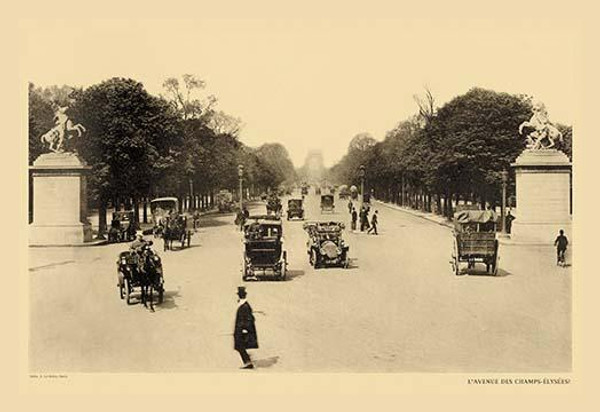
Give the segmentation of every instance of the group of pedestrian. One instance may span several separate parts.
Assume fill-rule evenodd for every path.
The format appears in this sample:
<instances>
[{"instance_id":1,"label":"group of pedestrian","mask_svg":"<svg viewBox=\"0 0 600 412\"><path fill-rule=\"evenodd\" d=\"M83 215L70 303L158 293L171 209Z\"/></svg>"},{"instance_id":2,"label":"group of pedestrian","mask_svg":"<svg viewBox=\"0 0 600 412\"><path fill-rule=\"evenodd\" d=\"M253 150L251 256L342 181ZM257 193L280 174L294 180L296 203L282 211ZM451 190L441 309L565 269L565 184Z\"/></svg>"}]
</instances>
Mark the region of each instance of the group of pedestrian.
<instances>
[{"instance_id":1,"label":"group of pedestrian","mask_svg":"<svg viewBox=\"0 0 600 412\"><path fill-rule=\"evenodd\" d=\"M370 205L363 205L358 213L351 200L350 200L348 204L348 208L351 216L351 227L352 231L355 231L357 227L357 221L360 220L360 231L363 232L366 230L368 234L372 233L376 235L378 234L377 230L378 222L378 212L376 209L371 216L370 222L369 219Z\"/></svg>"}]
</instances>

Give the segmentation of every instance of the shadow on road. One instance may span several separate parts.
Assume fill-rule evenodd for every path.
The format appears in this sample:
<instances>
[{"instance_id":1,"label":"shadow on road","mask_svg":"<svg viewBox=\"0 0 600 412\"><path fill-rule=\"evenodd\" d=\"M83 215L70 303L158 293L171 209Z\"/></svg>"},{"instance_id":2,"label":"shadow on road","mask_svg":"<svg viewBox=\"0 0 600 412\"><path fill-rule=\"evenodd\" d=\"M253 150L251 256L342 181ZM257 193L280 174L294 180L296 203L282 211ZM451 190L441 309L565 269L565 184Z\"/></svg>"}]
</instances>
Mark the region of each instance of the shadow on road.
<instances>
[{"instance_id":1,"label":"shadow on road","mask_svg":"<svg viewBox=\"0 0 600 412\"><path fill-rule=\"evenodd\" d=\"M160 305L155 305L155 308L166 309L164 310L172 309L176 309L178 306L175 299L176 298L180 297L180 294L178 290L174 290L176 291L165 291L163 297L163 301Z\"/></svg>"},{"instance_id":2,"label":"shadow on road","mask_svg":"<svg viewBox=\"0 0 600 412\"><path fill-rule=\"evenodd\" d=\"M464 275L480 277L503 277L512 276L512 273L509 272L505 270L498 268L497 273L496 275L488 273L484 270L480 270L470 269L464 271L463 273Z\"/></svg>"},{"instance_id":3,"label":"shadow on road","mask_svg":"<svg viewBox=\"0 0 600 412\"><path fill-rule=\"evenodd\" d=\"M269 357L269 358L256 360L252 363L258 368L267 368L271 367L277 363L279 359L279 356L275 356L271 357Z\"/></svg>"},{"instance_id":4,"label":"shadow on road","mask_svg":"<svg viewBox=\"0 0 600 412\"><path fill-rule=\"evenodd\" d=\"M297 278L301 277L305 275L305 271L303 270L288 270L287 273L287 280L290 281L291 281Z\"/></svg>"},{"instance_id":5,"label":"shadow on road","mask_svg":"<svg viewBox=\"0 0 600 412\"><path fill-rule=\"evenodd\" d=\"M212 215L208 217L201 218L199 226L199 229L210 227L218 227L228 225L233 225L234 218L234 214L226 213L228 214ZM227 216L228 219L219 219Z\"/></svg>"},{"instance_id":6,"label":"shadow on road","mask_svg":"<svg viewBox=\"0 0 600 412\"><path fill-rule=\"evenodd\" d=\"M193 244L189 246L186 245L183 249L179 245L175 245L174 244L173 249L165 250L163 249L164 254L165 253L170 252L180 252L185 250L192 249L200 247L202 247L202 245L198 244Z\"/></svg>"}]
</instances>

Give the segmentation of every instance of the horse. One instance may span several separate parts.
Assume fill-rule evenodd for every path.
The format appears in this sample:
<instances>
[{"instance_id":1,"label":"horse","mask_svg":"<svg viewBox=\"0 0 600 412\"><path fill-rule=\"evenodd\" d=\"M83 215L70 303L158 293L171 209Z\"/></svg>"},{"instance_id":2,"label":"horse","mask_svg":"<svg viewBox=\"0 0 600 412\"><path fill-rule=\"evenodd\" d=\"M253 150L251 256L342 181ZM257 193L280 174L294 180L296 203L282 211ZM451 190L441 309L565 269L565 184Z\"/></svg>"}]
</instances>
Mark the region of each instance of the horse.
<instances>
[{"instance_id":1,"label":"horse","mask_svg":"<svg viewBox=\"0 0 600 412\"><path fill-rule=\"evenodd\" d=\"M174 240L180 241L182 249L185 245L186 239L188 239L188 235L186 230L187 224L185 217L181 216L177 216L176 218L167 219L165 223L162 236L164 243L164 251L172 250L172 244Z\"/></svg>"},{"instance_id":2,"label":"horse","mask_svg":"<svg viewBox=\"0 0 600 412\"><path fill-rule=\"evenodd\" d=\"M143 253L143 262L139 262L144 266L144 271L138 271L139 281L141 289L141 301L145 308L148 308L148 303L150 311L154 312L154 291L158 291L158 300L159 304L162 303L164 290L162 284L162 265L160 264L160 260L155 259L156 255L150 250L148 250Z\"/></svg>"}]
</instances>

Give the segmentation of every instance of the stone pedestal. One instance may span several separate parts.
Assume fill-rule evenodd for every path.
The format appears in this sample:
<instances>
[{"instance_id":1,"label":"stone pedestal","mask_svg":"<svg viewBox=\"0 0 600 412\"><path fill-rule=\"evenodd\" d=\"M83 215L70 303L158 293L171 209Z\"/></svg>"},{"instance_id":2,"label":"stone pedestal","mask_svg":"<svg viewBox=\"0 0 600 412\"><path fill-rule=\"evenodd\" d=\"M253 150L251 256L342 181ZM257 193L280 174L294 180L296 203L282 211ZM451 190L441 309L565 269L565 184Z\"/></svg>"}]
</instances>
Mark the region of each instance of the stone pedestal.
<instances>
[{"instance_id":1,"label":"stone pedestal","mask_svg":"<svg viewBox=\"0 0 600 412\"><path fill-rule=\"evenodd\" d=\"M47 245L76 245L91 241L92 237L91 226L87 218L86 176L91 168L84 163L74 153L47 153L38 157L30 168L33 180L33 222L30 226L29 243L36 246Z\"/></svg>"},{"instance_id":2,"label":"stone pedestal","mask_svg":"<svg viewBox=\"0 0 600 412\"><path fill-rule=\"evenodd\" d=\"M560 229L564 230L567 237L571 240L570 189L570 176L572 167L567 156L558 150L549 149L545 150L524 150L511 166L515 168L516 176L517 217L512 224L511 239L517 242L532 243L552 244Z\"/></svg>"}]
</instances>

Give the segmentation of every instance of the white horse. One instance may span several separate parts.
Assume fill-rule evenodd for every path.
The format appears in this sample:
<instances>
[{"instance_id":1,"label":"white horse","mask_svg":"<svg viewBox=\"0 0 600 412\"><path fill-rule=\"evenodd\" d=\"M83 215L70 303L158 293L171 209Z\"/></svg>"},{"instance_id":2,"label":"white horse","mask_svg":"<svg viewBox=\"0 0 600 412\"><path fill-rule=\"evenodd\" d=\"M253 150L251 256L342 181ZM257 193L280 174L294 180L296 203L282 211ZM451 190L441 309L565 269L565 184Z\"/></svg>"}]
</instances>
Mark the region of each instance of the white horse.
<instances>
[{"instance_id":1,"label":"white horse","mask_svg":"<svg viewBox=\"0 0 600 412\"><path fill-rule=\"evenodd\" d=\"M562 142L563 138L562 133L549 121L547 112L545 106L540 102L536 102L532 108L533 114L530 120L522 123L519 127L519 134L523 134L523 127L529 127L535 129L527 135L527 148L532 149L547 149L554 146L556 140ZM543 139L548 139L549 145L543 145Z\"/></svg>"},{"instance_id":2,"label":"white horse","mask_svg":"<svg viewBox=\"0 0 600 412\"><path fill-rule=\"evenodd\" d=\"M75 134L80 138L86 130L84 126L80 124L74 124L68 117L66 113L67 107L59 107L55 117L55 126L40 137L41 142L49 144L49 149L56 153L60 153L64 152L64 144L66 140L70 140Z\"/></svg>"}]
</instances>

